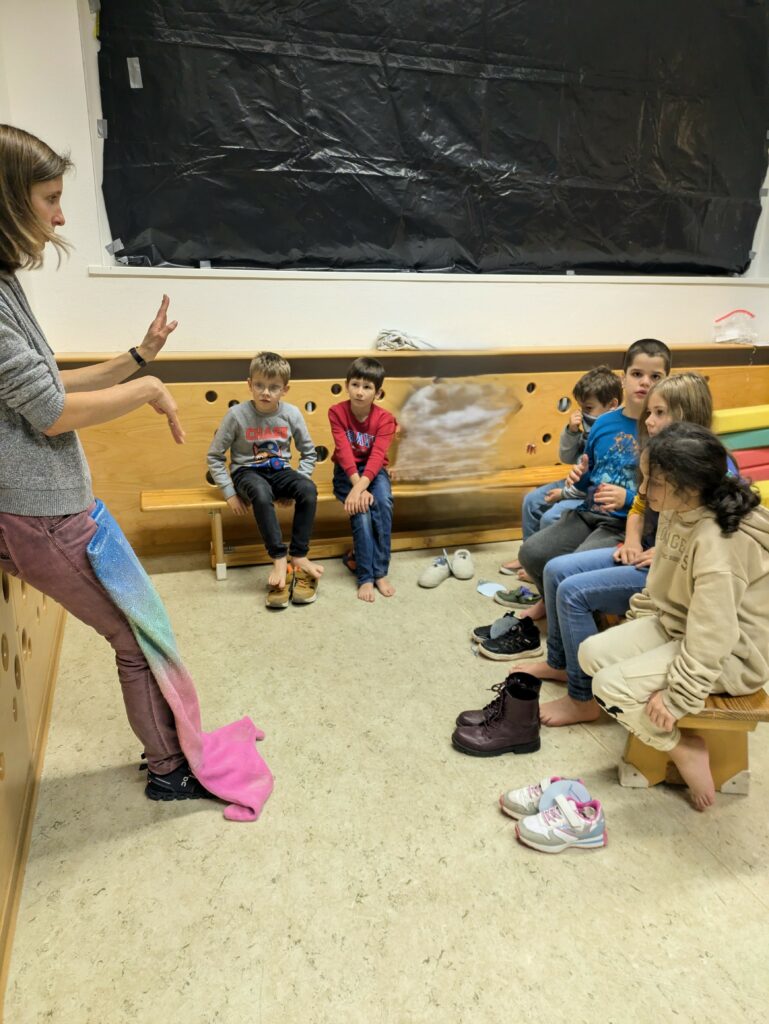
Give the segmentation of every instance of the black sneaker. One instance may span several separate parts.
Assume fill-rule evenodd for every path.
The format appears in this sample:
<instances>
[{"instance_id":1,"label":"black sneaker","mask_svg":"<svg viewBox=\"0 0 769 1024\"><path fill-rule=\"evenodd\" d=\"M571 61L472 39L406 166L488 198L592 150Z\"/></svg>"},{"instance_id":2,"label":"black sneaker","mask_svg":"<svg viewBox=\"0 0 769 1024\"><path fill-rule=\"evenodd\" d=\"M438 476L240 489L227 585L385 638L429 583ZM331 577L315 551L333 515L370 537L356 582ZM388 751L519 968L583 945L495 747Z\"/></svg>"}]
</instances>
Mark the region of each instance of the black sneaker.
<instances>
[{"instance_id":1,"label":"black sneaker","mask_svg":"<svg viewBox=\"0 0 769 1024\"><path fill-rule=\"evenodd\" d=\"M482 655L493 660L506 661L529 659L543 656L543 649L539 630L534 622L528 617L520 620L521 626L511 630L495 640L489 639L482 642L479 649Z\"/></svg>"},{"instance_id":2,"label":"black sneaker","mask_svg":"<svg viewBox=\"0 0 769 1024\"><path fill-rule=\"evenodd\" d=\"M471 640L476 643L481 643L491 638L492 627L498 623L506 623L505 633L512 629L517 629L522 620L518 619L515 612L507 612L500 618L490 625L476 627L471 634Z\"/></svg>"},{"instance_id":3,"label":"black sneaker","mask_svg":"<svg viewBox=\"0 0 769 1024\"><path fill-rule=\"evenodd\" d=\"M167 801L193 799L218 799L212 794L206 790L193 774L186 761L171 773L159 775L148 769L145 793L148 798L154 800Z\"/></svg>"}]
</instances>

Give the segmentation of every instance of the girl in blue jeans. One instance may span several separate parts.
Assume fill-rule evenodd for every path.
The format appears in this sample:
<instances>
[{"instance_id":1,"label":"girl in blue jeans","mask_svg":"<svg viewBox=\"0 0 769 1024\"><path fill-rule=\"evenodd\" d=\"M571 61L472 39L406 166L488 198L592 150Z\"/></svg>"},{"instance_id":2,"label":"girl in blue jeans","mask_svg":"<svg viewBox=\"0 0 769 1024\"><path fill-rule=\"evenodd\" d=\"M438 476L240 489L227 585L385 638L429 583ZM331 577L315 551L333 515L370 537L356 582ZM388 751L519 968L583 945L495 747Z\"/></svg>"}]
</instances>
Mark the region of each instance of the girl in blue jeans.
<instances>
[{"instance_id":1,"label":"girl in blue jeans","mask_svg":"<svg viewBox=\"0 0 769 1024\"><path fill-rule=\"evenodd\" d=\"M643 483L628 518L624 543L616 547L584 551L555 557L544 566L543 592L547 613L547 661L527 666L527 671L539 678L567 683L567 696L544 704L541 709L541 720L544 725L556 726L595 721L601 711L593 697L591 679L579 666L578 653L580 643L597 632L595 612L622 615L627 611L631 597L644 589L653 556L657 516L646 509ZM697 373L683 373L666 378L649 391L639 419L639 441L642 446L671 422L688 421L709 428L712 420L712 399L707 382ZM642 471L645 458L641 453Z\"/></svg>"}]
</instances>

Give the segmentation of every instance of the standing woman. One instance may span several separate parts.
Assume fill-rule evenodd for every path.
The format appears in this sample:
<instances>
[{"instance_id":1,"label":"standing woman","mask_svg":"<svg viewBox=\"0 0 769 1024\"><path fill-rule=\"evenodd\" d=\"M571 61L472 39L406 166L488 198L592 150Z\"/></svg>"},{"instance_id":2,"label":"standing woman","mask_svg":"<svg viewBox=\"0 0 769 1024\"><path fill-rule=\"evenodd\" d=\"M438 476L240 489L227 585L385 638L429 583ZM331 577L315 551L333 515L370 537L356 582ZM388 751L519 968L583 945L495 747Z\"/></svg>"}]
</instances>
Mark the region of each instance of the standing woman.
<instances>
[{"instance_id":1,"label":"standing woman","mask_svg":"<svg viewBox=\"0 0 769 1024\"><path fill-rule=\"evenodd\" d=\"M105 637L113 647L129 723L143 745L148 763L147 795L154 800L193 799L210 795L192 774L182 753L172 711L163 697L129 625L94 574L85 550L97 527L90 514L94 504L89 470L76 430L114 420L148 403L165 418L177 444L185 441L174 400L160 380L150 376L124 383L139 367L154 359L177 324L167 321L167 296L139 346L100 365L59 372L51 349L31 311L15 271L41 266L45 244L50 241L60 253L67 248L54 231L66 223L60 206L64 175L72 164L34 136L12 127L0 124L0 568L45 593Z\"/></svg>"}]
</instances>

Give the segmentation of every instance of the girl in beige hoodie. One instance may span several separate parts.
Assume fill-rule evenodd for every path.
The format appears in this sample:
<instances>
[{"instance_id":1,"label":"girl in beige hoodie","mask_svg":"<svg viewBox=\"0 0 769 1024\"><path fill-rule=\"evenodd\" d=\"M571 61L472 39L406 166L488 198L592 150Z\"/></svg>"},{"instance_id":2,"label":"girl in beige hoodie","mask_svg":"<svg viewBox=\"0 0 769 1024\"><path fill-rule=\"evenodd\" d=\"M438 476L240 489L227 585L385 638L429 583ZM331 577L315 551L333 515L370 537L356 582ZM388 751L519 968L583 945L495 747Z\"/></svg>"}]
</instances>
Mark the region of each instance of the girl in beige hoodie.
<instances>
[{"instance_id":1,"label":"girl in beige hoodie","mask_svg":"<svg viewBox=\"0 0 769 1024\"><path fill-rule=\"evenodd\" d=\"M606 710L646 744L669 753L690 789L693 805L700 811L714 803L715 790L704 740L679 730L675 723L685 715L699 713L709 693L747 694L759 690L769 679L769 514L747 483L727 474L727 452L719 440L704 427L675 422L650 441L640 461L649 508L660 513L655 555L645 590L632 598L627 622L588 639L580 646L579 661L584 671L593 677L593 694Z\"/></svg>"}]
</instances>

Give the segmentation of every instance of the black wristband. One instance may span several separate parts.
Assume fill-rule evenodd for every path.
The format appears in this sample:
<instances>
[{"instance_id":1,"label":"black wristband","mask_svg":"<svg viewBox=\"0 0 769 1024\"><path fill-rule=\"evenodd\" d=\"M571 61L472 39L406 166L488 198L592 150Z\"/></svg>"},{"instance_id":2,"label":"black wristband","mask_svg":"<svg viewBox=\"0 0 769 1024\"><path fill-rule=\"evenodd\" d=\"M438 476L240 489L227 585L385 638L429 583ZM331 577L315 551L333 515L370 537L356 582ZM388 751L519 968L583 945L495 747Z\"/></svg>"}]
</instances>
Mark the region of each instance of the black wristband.
<instances>
[{"instance_id":1,"label":"black wristband","mask_svg":"<svg viewBox=\"0 0 769 1024\"><path fill-rule=\"evenodd\" d=\"M146 366L146 361L139 353L136 347L129 348L129 352L140 368Z\"/></svg>"}]
</instances>

